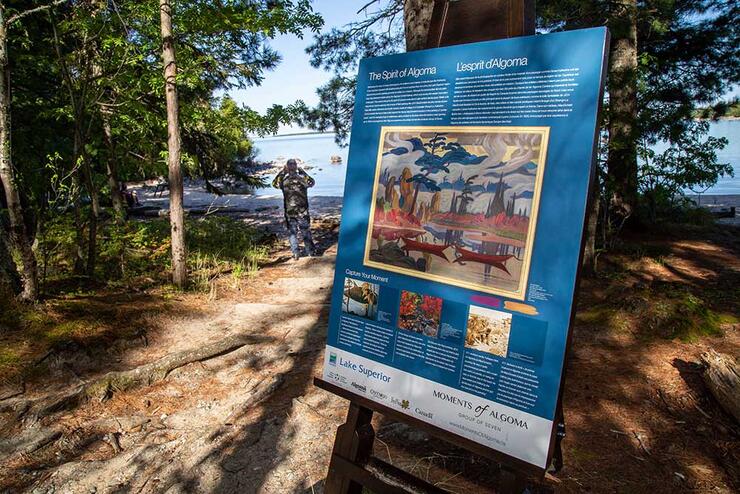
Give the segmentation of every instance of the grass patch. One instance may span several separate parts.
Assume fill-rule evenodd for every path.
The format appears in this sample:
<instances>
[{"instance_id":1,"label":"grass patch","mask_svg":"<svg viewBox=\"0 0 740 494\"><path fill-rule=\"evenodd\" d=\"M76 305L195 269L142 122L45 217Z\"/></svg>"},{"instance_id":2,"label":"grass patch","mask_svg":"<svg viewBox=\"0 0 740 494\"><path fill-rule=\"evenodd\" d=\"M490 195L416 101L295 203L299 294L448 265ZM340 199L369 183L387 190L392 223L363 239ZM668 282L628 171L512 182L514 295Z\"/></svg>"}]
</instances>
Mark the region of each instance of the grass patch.
<instances>
[{"instance_id":1,"label":"grass patch","mask_svg":"<svg viewBox=\"0 0 740 494\"><path fill-rule=\"evenodd\" d=\"M99 231L96 278L112 288L135 286L145 289L148 285L167 284L171 268L170 249L170 224L165 218L141 221L132 220L120 225L110 221L103 224ZM267 258L269 247L275 238L239 221L226 217L211 216L206 218L188 218L186 222L186 241L188 253L188 265L193 289L204 291L215 278L227 274L239 281L257 271L259 264ZM45 236L41 241L39 250L42 276L49 285L63 286L66 294L73 288L77 296L78 287L69 287L69 281L73 279L73 268L76 249L74 224L71 217L63 216L48 225Z\"/></svg>"},{"instance_id":2,"label":"grass patch","mask_svg":"<svg viewBox=\"0 0 740 494\"><path fill-rule=\"evenodd\" d=\"M579 324L603 327L617 333L631 331L643 339L661 338L668 339L680 339L691 343L705 336L717 336L722 334L723 325L738 323L738 318L729 313L718 313L711 309L704 299L691 292L688 288L671 283L655 283L650 285L630 288L622 291L623 295L617 298L611 298L605 302L595 304L584 310L579 311L576 315L576 319Z\"/></svg>"},{"instance_id":3,"label":"grass patch","mask_svg":"<svg viewBox=\"0 0 740 494\"><path fill-rule=\"evenodd\" d=\"M73 269L76 249L74 224L71 216L61 216L47 226L43 238L39 238L38 258L45 300L35 305L18 304L10 297L0 297L0 375L6 377L39 372L39 366L34 367L32 363L51 348L71 342L87 348L104 347L115 339L132 338L142 330L152 326L150 316L168 311L168 301L179 292L169 283L170 263L170 225L167 219L140 221L132 220L120 225L110 221L103 222L99 227L97 264L94 281L75 275ZM206 218L188 218L185 226L191 289L206 292L216 280L225 279L235 288L258 271L260 263L266 260L274 238L237 220L226 217L211 216ZM140 293L154 286L156 290Z\"/></svg>"},{"instance_id":4,"label":"grass patch","mask_svg":"<svg viewBox=\"0 0 740 494\"><path fill-rule=\"evenodd\" d=\"M12 372L19 368L23 362L23 356L17 349L5 347L0 347L0 371L5 376L8 372Z\"/></svg>"}]
</instances>

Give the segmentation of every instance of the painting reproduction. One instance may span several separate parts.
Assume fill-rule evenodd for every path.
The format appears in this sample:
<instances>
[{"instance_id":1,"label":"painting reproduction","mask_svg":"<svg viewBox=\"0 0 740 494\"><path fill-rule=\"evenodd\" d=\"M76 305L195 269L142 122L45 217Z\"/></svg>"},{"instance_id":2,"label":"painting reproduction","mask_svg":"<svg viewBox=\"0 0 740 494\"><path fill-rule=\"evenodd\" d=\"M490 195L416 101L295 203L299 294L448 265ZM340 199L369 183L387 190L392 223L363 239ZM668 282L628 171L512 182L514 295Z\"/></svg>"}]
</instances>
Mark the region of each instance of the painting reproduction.
<instances>
[{"instance_id":1,"label":"painting reproduction","mask_svg":"<svg viewBox=\"0 0 740 494\"><path fill-rule=\"evenodd\" d=\"M549 133L548 127L384 127L381 132L370 218L365 253L365 265L377 268L523 300L527 281Z\"/></svg>"}]
</instances>

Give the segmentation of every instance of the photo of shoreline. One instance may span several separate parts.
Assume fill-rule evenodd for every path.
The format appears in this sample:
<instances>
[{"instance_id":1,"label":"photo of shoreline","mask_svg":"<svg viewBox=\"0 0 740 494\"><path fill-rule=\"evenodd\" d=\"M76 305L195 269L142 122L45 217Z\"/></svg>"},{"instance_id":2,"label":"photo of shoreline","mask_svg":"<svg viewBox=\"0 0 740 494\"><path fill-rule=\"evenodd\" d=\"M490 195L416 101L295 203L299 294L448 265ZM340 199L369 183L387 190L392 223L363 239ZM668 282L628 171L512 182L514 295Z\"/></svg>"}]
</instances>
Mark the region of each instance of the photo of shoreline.
<instances>
[{"instance_id":1,"label":"photo of shoreline","mask_svg":"<svg viewBox=\"0 0 740 494\"><path fill-rule=\"evenodd\" d=\"M377 284L366 282L351 278L345 278L342 303L342 311L346 313L362 317L368 319L375 320L377 316L377 308L379 288Z\"/></svg>"}]
</instances>

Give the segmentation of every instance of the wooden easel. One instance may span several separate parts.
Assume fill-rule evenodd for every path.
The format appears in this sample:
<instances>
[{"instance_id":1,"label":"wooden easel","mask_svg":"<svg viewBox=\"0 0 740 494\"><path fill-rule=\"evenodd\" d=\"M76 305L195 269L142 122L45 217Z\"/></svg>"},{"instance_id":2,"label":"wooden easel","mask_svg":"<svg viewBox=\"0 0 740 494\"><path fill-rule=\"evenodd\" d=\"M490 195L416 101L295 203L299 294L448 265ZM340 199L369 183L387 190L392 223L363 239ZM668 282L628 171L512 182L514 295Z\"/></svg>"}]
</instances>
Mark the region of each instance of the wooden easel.
<instances>
[{"instance_id":1,"label":"wooden easel","mask_svg":"<svg viewBox=\"0 0 740 494\"><path fill-rule=\"evenodd\" d=\"M405 423L426 433L501 464L499 480L499 492L509 494L521 494L526 487L527 479L541 480L545 471L534 466L437 427L339 387L320 378L314 378L316 386L350 401L346 422L338 428L330 462L325 488L326 494L361 494L363 486L378 494L445 494L445 491L386 462L372 456L375 433L371 423L373 413L377 412L391 419ZM562 415L558 406L557 425L552 444L553 456L551 471L558 471L562 466L560 442L564 436L564 425L561 419Z\"/></svg>"},{"instance_id":2,"label":"wooden easel","mask_svg":"<svg viewBox=\"0 0 740 494\"><path fill-rule=\"evenodd\" d=\"M332 453L325 489L326 494L362 494L363 486L377 494L445 494L443 490L390 464L372 456L375 433L371 423L373 413L377 412L395 420L406 423L434 436L500 463L499 493L520 494L526 487L528 477L542 478L545 471L405 414L334 385L317 377L313 383L318 387L350 400L346 422L338 428ZM426 48L430 48L522 36L535 34L535 0L435 0ZM560 443L565 434L561 402L559 397L555 420L557 425L551 446L553 453L551 470L558 471L563 464Z\"/></svg>"}]
</instances>

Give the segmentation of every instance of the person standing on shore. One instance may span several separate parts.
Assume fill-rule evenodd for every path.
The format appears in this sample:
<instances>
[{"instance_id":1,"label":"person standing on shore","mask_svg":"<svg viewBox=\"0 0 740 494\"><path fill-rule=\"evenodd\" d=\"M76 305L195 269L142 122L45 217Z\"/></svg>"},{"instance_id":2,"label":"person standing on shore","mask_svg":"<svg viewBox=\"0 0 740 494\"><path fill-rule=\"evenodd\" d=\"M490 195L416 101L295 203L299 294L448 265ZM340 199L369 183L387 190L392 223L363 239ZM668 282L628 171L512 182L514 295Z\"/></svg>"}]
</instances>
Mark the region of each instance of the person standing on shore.
<instances>
[{"instance_id":1,"label":"person standing on shore","mask_svg":"<svg viewBox=\"0 0 740 494\"><path fill-rule=\"evenodd\" d=\"M272 186L282 190L284 199L284 210L286 225L288 229L290 245L294 260L300 258L300 252L298 238L299 230L302 235L306 252L309 256L313 257L317 255L316 248L313 241L310 229L310 219L307 189L315 185L315 180L308 175L304 170L298 167L295 159L289 159L284 167L273 180Z\"/></svg>"}]
</instances>

